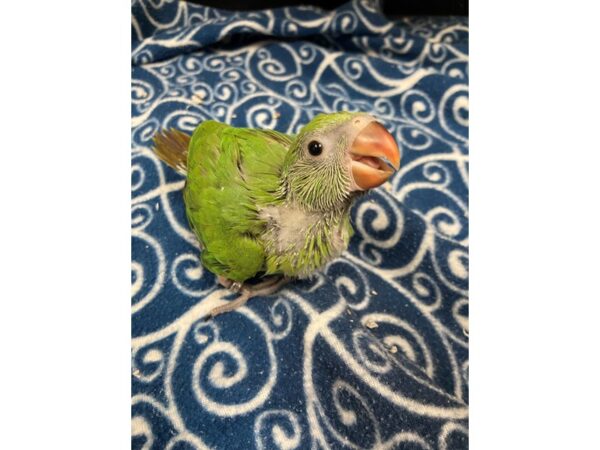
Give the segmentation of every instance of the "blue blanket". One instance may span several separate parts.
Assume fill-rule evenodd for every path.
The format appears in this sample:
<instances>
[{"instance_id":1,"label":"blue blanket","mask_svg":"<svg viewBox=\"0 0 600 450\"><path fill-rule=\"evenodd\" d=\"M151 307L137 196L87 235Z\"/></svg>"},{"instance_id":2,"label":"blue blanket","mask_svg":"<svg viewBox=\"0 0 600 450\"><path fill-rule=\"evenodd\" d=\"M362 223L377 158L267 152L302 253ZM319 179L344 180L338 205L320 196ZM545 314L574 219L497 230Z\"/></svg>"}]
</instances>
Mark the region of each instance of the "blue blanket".
<instances>
[{"instance_id":1,"label":"blue blanket","mask_svg":"<svg viewBox=\"0 0 600 450\"><path fill-rule=\"evenodd\" d=\"M132 257L132 447L136 449L467 449L468 391L468 31L466 18L417 18L389 21L379 11L376 2L353 1L330 13L309 6L250 12L229 12L181 2L134 0L132 7ZM213 119L239 126L270 128L293 134L317 113L343 110L364 111L375 115L395 136L403 153L401 169L390 182L360 199L351 211L355 232L348 251L309 280L294 282L276 296L252 299L245 307L207 322L202 318L228 292L218 286L214 276L200 265L198 244L186 221L182 196L183 178L158 160L151 150L151 138L159 129L173 127L189 133L204 120Z\"/></svg>"}]
</instances>

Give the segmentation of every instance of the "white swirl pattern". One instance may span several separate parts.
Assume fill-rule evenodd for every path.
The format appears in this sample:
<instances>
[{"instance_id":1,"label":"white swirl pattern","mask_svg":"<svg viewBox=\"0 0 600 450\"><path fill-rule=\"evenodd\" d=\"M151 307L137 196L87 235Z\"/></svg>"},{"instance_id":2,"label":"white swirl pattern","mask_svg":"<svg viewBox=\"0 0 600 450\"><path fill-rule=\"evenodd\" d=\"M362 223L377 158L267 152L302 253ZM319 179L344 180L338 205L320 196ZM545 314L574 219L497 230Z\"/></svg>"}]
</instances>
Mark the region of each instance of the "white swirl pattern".
<instances>
[{"instance_id":1,"label":"white swirl pattern","mask_svg":"<svg viewBox=\"0 0 600 450\"><path fill-rule=\"evenodd\" d=\"M467 449L468 401L468 30L465 18L413 18L392 22L382 17L376 1L354 0L330 13L308 6L253 12L230 12L172 0L134 0L132 6L133 65L132 86L132 449ZM402 167L387 185L360 199L351 211L355 232L347 252L309 280L292 283L277 296L253 299L246 307L208 322L202 318L229 295L200 264L198 243L187 225L182 197L183 178L160 162L150 149L153 134L170 126L190 133L203 120L214 119L240 126L271 128L294 134L317 113L340 110L366 111L377 116L395 136L403 152Z\"/></svg>"}]
</instances>

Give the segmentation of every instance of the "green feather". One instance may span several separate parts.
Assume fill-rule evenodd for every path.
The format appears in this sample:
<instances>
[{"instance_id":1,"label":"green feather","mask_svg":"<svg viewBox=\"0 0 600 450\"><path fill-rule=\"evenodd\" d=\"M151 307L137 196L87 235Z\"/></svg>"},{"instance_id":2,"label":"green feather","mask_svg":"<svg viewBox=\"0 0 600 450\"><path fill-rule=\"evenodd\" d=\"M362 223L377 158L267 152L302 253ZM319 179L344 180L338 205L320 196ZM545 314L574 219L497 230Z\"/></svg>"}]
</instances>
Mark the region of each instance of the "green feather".
<instances>
[{"instance_id":1,"label":"green feather","mask_svg":"<svg viewBox=\"0 0 600 450\"><path fill-rule=\"evenodd\" d=\"M259 216L259 210L263 206L277 203L283 162L291 140L283 134L250 129L238 129L213 121L207 121L200 125L193 134L188 151L187 180L184 195L188 220L203 246L202 261L207 268L215 273L236 281L243 281L264 270L265 262L264 246L259 239L265 223Z\"/></svg>"}]
</instances>

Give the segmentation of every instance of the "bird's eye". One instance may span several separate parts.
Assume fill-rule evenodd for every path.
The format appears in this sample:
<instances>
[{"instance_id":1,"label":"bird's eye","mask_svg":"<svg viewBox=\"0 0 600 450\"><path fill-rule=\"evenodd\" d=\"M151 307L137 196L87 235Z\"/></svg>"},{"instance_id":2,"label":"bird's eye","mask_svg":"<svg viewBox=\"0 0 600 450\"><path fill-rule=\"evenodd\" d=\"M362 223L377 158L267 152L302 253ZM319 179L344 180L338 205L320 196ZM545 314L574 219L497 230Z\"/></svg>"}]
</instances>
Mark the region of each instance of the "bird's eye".
<instances>
[{"instance_id":1,"label":"bird's eye","mask_svg":"<svg viewBox=\"0 0 600 450\"><path fill-rule=\"evenodd\" d=\"M317 156L321 154L323 150L323 146L320 142L316 141L312 141L308 144L308 148L309 152L312 156Z\"/></svg>"}]
</instances>

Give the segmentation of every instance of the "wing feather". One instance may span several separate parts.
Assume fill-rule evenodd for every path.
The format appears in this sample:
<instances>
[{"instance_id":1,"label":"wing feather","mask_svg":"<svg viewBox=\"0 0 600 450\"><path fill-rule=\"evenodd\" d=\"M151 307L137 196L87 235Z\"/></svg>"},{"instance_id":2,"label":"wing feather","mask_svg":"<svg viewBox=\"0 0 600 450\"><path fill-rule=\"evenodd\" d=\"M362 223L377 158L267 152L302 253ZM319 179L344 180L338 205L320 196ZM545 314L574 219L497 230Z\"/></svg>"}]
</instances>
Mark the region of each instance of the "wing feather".
<instances>
[{"instance_id":1,"label":"wing feather","mask_svg":"<svg viewBox=\"0 0 600 450\"><path fill-rule=\"evenodd\" d=\"M261 206L278 203L277 193L283 161L291 140L289 136L273 131L234 128L214 121L206 121L197 128L191 139L187 161L188 177L184 193L188 218L203 247L202 262L209 270L237 281L244 281L265 269L265 253L259 238L264 231L265 224L259 213Z\"/></svg>"}]
</instances>

